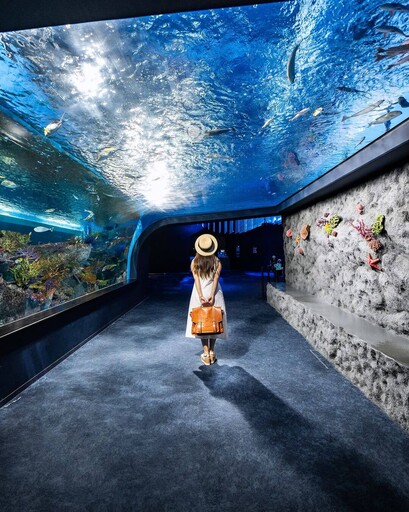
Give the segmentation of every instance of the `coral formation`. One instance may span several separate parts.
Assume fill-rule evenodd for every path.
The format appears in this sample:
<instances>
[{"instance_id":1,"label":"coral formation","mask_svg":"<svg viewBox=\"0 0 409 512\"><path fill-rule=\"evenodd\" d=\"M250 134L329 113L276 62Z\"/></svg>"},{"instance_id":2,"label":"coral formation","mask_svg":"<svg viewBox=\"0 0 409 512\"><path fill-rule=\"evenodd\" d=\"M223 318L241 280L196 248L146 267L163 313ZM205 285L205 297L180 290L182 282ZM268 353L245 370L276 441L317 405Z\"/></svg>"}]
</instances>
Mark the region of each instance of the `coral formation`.
<instances>
[{"instance_id":1,"label":"coral formation","mask_svg":"<svg viewBox=\"0 0 409 512\"><path fill-rule=\"evenodd\" d=\"M30 281L38 275L38 265L34 262L30 262L28 259L20 258L20 261L12 268L10 270L14 278L15 282L18 286L22 288L26 288Z\"/></svg>"},{"instance_id":2,"label":"coral formation","mask_svg":"<svg viewBox=\"0 0 409 512\"><path fill-rule=\"evenodd\" d=\"M375 252L377 252L382 248L382 244L379 240L375 239L373 239L368 242L369 247Z\"/></svg>"},{"instance_id":3,"label":"coral formation","mask_svg":"<svg viewBox=\"0 0 409 512\"><path fill-rule=\"evenodd\" d=\"M334 214L328 218L328 223L333 229L337 227L342 220L342 219L338 214Z\"/></svg>"},{"instance_id":4,"label":"coral formation","mask_svg":"<svg viewBox=\"0 0 409 512\"><path fill-rule=\"evenodd\" d=\"M291 238L293 234L292 230L290 229L289 228L286 232L286 236L289 238Z\"/></svg>"},{"instance_id":5,"label":"coral formation","mask_svg":"<svg viewBox=\"0 0 409 512\"><path fill-rule=\"evenodd\" d=\"M303 240L305 240L309 237L310 231L310 225L308 224L304 224L301 229L300 231L300 235Z\"/></svg>"},{"instance_id":6,"label":"coral formation","mask_svg":"<svg viewBox=\"0 0 409 512\"><path fill-rule=\"evenodd\" d=\"M21 290L16 286L4 283L0 284L0 319L3 321L11 320L20 316L25 313L26 304L27 300L27 296L25 292Z\"/></svg>"},{"instance_id":7,"label":"coral formation","mask_svg":"<svg viewBox=\"0 0 409 512\"><path fill-rule=\"evenodd\" d=\"M302 247L298 247L298 253L302 255L304 255L304 249L303 251Z\"/></svg>"},{"instance_id":8,"label":"coral formation","mask_svg":"<svg viewBox=\"0 0 409 512\"><path fill-rule=\"evenodd\" d=\"M300 243L301 239L299 235L297 235L295 239L296 244L298 245Z\"/></svg>"},{"instance_id":9,"label":"coral formation","mask_svg":"<svg viewBox=\"0 0 409 512\"><path fill-rule=\"evenodd\" d=\"M351 225L361 236L369 241L370 240L372 239L372 230L365 225L364 221L360 219L361 220L358 220L356 224L352 222ZM369 237L369 240L368 239L367 237Z\"/></svg>"},{"instance_id":10,"label":"coral formation","mask_svg":"<svg viewBox=\"0 0 409 512\"><path fill-rule=\"evenodd\" d=\"M326 234L331 235L333 231L333 230L332 226L328 223L327 222L324 226L324 230Z\"/></svg>"},{"instance_id":11,"label":"coral formation","mask_svg":"<svg viewBox=\"0 0 409 512\"><path fill-rule=\"evenodd\" d=\"M30 234L25 235L17 232L10 231L6 231L2 230L0 233L0 252L13 253L17 250L25 246L29 243L30 239Z\"/></svg>"},{"instance_id":12,"label":"coral formation","mask_svg":"<svg viewBox=\"0 0 409 512\"><path fill-rule=\"evenodd\" d=\"M373 258L371 254L369 252L368 255L368 263L372 269L380 271L383 270L379 267L380 259L378 258Z\"/></svg>"},{"instance_id":13,"label":"coral formation","mask_svg":"<svg viewBox=\"0 0 409 512\"><path fill-rule=\"evenodd\" d=\"M361 215L362 213L363 215L364 207L361 203L357 203L356 208L357 213Z\"/></svg>"},{"instance_id":14,"label":"coral formation","mask_svg":"<svg viewBox=\"0 0 409 512\"><path fill-rule=\"evenodd\" d=\"M381 234L384 230L384 224L385 216L381 214L380 214L376 216L375 221L372 225L371 230L373 234L377 235Z\"/></svg>"}]
</instances>

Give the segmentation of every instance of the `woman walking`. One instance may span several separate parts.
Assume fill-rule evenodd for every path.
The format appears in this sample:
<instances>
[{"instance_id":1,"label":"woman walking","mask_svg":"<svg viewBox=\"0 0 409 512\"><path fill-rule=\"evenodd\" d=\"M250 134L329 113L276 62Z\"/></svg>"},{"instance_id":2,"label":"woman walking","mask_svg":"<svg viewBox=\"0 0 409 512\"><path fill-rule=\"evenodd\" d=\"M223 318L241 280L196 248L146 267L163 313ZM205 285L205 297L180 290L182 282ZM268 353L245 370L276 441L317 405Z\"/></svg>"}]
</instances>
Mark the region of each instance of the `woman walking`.
<instances>
[{"instance_id":1,"label":"woman walking","mask_svg":"<svg viewBox=\"0 0 409 512\"><path fill-rule=\"evenodd\" d=\"M186 330L186 337L201 339L203 350L201 357L202 362L206 365L214 364L217 360L215 350L215 344L217 338L227 339L227 319L224 298L219 282L222 266L216 255L218 244L216 239L213 235L205 234L198 237L195 243L196 255L191 264L191 269L194 279L194 284L190 300L188 314ZM215 335L209 335L205 338L193 335L191 331L192 327L192 323L190 313L193 308L203 306L201 305L220 306L223 311L223 321L224 333Z\"/></svg>"}]
</instances>

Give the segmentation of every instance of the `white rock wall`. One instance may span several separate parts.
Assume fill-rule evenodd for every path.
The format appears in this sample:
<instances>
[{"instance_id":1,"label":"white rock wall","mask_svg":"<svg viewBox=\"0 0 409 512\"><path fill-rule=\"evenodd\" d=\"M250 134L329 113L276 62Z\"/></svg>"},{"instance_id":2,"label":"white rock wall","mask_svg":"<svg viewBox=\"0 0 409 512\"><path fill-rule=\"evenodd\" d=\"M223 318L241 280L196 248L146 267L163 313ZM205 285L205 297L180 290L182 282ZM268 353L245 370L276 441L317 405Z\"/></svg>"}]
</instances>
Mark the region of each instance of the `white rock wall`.
<instances>
[{"instance_id":1,"label":"white rock wall","mask_svg":"<svg viewBox=\"0 0 409 512\"><path fill-rule=\"evenodd\" d=\"M355 188L338 194L296 213L284 218L285 271L286 282L297 288L322 297L328 302L347 310L372 322L400 334L409 335L409 164L404 167L382 175ZM351 222L361 219L370 228L377 214L385 214L385 232L377 237L384 247L377 253L370 249L366 240L351 226ZM343 220L336 229L337 237L327 236L322 227L316 227L316 220L326 213L340 215ZM296 245L295 238L303 224L311 224L310 238ZM381 272L371 269L367 262L369 254L380 259ZM362 203L364 207L363 215L359 214L356 209L357 203ZM286 232L290 228L293 232L292 238L286 237ZM298 252L298 247L302 247L303 255Z\"/></svg>"}]
</instances>

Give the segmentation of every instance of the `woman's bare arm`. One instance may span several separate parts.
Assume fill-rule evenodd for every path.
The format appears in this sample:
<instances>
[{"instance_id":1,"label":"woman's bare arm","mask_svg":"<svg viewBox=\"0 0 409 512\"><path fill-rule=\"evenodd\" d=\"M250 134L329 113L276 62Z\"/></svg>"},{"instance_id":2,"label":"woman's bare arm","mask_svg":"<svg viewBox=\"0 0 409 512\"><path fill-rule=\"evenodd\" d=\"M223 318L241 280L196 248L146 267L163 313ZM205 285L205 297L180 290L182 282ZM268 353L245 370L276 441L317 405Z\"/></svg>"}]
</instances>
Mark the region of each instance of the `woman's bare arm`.
<instances>
[{"instance_id":1,"label":"woman's bare arm","mask_svg":"<svg viewBox=\"0 0 409 512\"><path fill-rule=\"evenodd\" d=\"M194 279L195 286L201 303L203 304L207 302L205 298L203 297L203 293L201 287L199 275L195 272L194 267L194 263L192 259L191 265L191 269Z\"/></svg>"},{"instance_id":2,"label":"woman's bare arm","mask_svg":"<svg viewBox=\"0 0 409 512\"><path fill-rule=\"evenodd\" d=\"M217 289L218 283L222 268L221 262L219 261L216 269L214 277L212 286L211 295L208 297L207 302L211 304L209 305L214 305L215 294Z\"/></svg>"}]
</instances>

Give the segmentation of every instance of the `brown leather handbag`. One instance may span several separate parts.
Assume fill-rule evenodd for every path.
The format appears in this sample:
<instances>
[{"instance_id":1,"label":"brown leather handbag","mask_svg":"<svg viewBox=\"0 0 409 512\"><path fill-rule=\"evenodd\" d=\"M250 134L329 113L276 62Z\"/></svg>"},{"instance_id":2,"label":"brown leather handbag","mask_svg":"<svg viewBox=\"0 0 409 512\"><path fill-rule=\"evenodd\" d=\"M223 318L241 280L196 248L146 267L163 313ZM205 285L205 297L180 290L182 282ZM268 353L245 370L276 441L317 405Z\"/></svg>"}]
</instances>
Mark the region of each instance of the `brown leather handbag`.
<instances>
[{"instance_id":1,"label":"brown leather handbag","mask_svg":"<svg viewBox=\"0 0 409 512\"><path fill-rule=\"evenodd\" d=\"M190 314L192 321L192 334L197 336L206 335L216 335L224 332L223 323L223 311L220 306L200 306L202 307L193 308Z\"/></svg>"}]
</instances>

